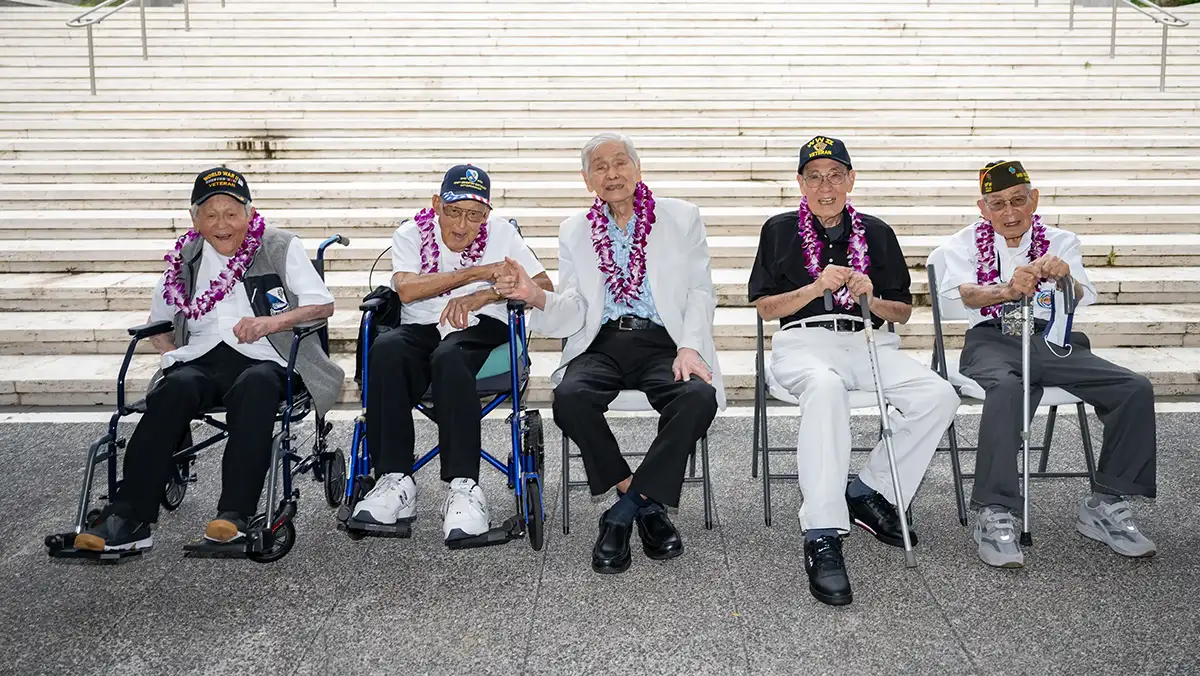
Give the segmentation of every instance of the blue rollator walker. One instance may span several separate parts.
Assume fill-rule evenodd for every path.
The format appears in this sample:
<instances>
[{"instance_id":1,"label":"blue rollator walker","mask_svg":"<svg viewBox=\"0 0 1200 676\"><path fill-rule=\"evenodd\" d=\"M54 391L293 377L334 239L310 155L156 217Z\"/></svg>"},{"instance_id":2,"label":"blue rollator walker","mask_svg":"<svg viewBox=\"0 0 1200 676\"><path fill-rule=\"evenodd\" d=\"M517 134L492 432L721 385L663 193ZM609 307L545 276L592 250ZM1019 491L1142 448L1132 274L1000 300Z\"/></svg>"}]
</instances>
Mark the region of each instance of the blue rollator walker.
<instances>
[{"instance_id":1,"label":"blue rollator walker","mask_svg":"<svg viewBox=\"0 0 1200 676\"><path fill-rule=\"evenodd\" d=\"M525 320L525 303L510 300L507 305L509 333L508 342L493 349L476 376L477 391L481 399L481 419L508 401L512 410L507 419L511 435L511 451L507 464L481 448L481 458L507 477L508 486L515 491L516 512L502 523L477 536L446 542L454 550L503 544L527 536L533 549L541 551L544 541L544 515L541 484L545 461L542 419L538 410L526 410L523 399L529 376L528 333ZM361 325L361 412L355 419L349 467L350 480L345 486L345 498L338 512L338 528L356 540L368 536L402 538L411 537L411 520L399 520L393 525L366 523L351 519L355 505L374 487L366 436L368 369L372 326L376 316L387 304L384 298L367 298L359 309L364 313ZM436 423L436 411L432 409L431 392L427 391L415 408ZM438 455L440 448L436 446L414 462L414 474Z\"/></svg>"},{"instance_id":2,"label":"blue rollator walker","mask_svg":"<svg viewBox=\"0 0 1200 676\"><path fill-rule=\"evenodd\" d=\"M300 341L316 335L328 354L327 324L323 320L295 326L286 372L286 398L280 405L276 419L281 429L272 437L272 459L267 480L267 512L256 515L249 523L245 540L227 544L206 541L185 545L185 556L236 558L247 558L265 564L285 557L294 546L296 534L293 521L300 492L292 486L293 475L312 471L313 480L322 482L326 500L331 507L339 505L346 488L345 458L342 450L329 450L326 437L333 426L317 415L312 453L303 458L292 449L296 439L291 425L304 419L313 409L311 397L295 381L295 364ZM125 378L139 341L173 331L172 321L161 321L128 328L131 339L117 378L117 407L110 419L107 432L96 439L89 447L73 531L46 536L45 543L50 558L81 559L112 563L143 554L143 549L100 552L74 548L75 536L99 522L103 509L89 507L97 466L105 462L107 471L107 493L98 497L105 502L118 491L121 481L118 477L118 459L128 440L119 435L118 424L125 416L146 411L146 399L126 404ZM189 484L197 481L192 464L203 450L225 440L229 434L225 422L214 417L226 410L219 407L200 412L195 419L214 429L215 433L198 443L193 443L191 432L187 432L173 455L174 470L168 479L160 505L170 513L182 504ZM314 266L323 279L325 249L334 244L349 245L349 238L336 234L320 244Z\"/></svg>"}]
</instances>

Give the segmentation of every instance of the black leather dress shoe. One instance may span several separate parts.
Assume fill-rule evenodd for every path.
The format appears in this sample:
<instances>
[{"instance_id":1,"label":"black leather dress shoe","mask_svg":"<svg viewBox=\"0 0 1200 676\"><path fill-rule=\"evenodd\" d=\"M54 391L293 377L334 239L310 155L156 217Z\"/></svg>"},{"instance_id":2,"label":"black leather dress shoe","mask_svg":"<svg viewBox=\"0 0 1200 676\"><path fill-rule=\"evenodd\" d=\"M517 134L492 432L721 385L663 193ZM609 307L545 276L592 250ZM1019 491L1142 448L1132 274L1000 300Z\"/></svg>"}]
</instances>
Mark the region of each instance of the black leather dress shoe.
<instances>
[{"instance_id":1,"label":"black leather dress shoe","mask_svg":"<svg viewBox=\"0 0 1200 676\"><path fill-rule=\"evenodd\" d=\"M810 582L810 592L818 601L831 606L849 605L852 601L852 592L845 567L840 537L836 536L825 536L810 542L806 541L804 546L805 566Z\"/></svg>"},{"instance_id":2,"label":"black leather dress shoe","mask_svg":"<svg viewBox=\"0 0 1200 676\"><path fill-rule=\"evenodd\" d=\"M605 574L616 574L624 572L629 568L631 561L630 541L632 530L632 525L621 524L606 520L607 510L599 519L599 534L593 549L592 567L595 572Z\"/></svg>"},{"instance_id":3,"label":"black leather dress shoe","mask_svg":"<svg viewBox=\"0 0 1200 676\"><path fill-rule=\"evenodd\" d=\"M890 503L877 491L865 497L853 498L847 494L846 498L850 515L853 522L871 534L881 542L894 547L903 547L904 545L900 520L896 507ZM917 545L917 535L910 525L909 536L913 546Z\"/></svg>"},{"instance_id":4,"label":"black leather dress shoe","mask_svg":"<svg viewBox=\"0 0 1200 676\"><path fill-rule=\"evenodd\" d=\"M647 557L654 560L666 560L680 556L683 552L683 542L677 530L669 519L666 508L656 507L648 511L639 512L636 518L637 527L644 551Z\"/></svg>"}]
</instances>

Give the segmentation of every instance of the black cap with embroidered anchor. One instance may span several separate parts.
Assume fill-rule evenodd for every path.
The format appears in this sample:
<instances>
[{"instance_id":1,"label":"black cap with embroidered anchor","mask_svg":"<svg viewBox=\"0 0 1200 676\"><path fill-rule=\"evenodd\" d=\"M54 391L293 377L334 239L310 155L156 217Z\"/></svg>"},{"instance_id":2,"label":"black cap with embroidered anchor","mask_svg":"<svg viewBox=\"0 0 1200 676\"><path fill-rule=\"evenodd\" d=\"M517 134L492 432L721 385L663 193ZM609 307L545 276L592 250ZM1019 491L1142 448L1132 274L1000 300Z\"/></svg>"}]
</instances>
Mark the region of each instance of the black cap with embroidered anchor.
<instances>
[{"instance_id":1,"label":"black cap with embroidered anchor","mask_svg":"<svg viewBox=\"0 0 1200 676\"><path fill-rule=\"evenodd\" d=\"M443 202L450 203L465 200L474 200L490 207L490 179L485 170L467 164L454 166L445 173L439 194Z\"/></svg>"},{"instance_id":2,"label":"black cap with embroidered anchor","mask_svg":"<svg viewBox=\"0 0 1200 676\"><path fill-rule=\"evenodd\" d=\"M247 182L242 174L234 170L223 167L216 167L199 173L196 177L191 197L191 205L197 206L213 196L221 194L228 195L243 204L248 204L251 200L251 194Z\"/></svg>"},{"instance_id":3,"label":"black cap with embroidered anchor","mask_svg":"<svg viewBox=\"0 0 1200 676\"><path fill-rule=\"evenodd\" d=\"M824 136L816 136L801 148L799 155L799 165L796 173L802 173L807 163L819 159L832 159L846 166L849 171L853 169L848 151L844 143L840 140Z\"/></svg>"}]
</instances>

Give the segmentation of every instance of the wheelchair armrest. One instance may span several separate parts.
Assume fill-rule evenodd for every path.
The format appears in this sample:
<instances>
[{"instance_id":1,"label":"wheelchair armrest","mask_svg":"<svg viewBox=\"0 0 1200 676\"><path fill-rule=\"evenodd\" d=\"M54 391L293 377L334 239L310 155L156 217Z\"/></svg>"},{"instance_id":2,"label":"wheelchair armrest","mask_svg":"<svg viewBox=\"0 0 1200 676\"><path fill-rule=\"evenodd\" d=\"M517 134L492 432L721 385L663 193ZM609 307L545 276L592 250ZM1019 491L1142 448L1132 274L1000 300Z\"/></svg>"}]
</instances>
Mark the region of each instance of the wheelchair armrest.
<instances>
[{"instance_id":1,"label":"wheelchair armrest","mask_svg":"<svg viewBox=\"0 0 1200 676\"><path fill-rule=\"evenodd\" d=\"M292 330L296 340L301 340L306 337L315 333L327 325L327 320L321 319L295 325Z\"/></svg>"},{"instance_id":2,"label":"wheelchair armrest","mask_svg":"<svg viewBox=\"0 0 1200 676\"><path fill-rule=\"evenodd\" d=\"M383 298L371 298L360 304L359 309L361 312L365 312L369 311L373 312L377 312L384 306L385 302Z\"/></svg>"},{"instance_id":3,"label":"wheelchair armrest","mask_svg":"<svg viewBox=\"0 0 1200 676\"><path fill-rule=\"evenodd\" d=\"M129 335L139 340L158 335L170 332L174 330L173 322L169 320L161 320L129 328L128 331Z\"/></svg>"}]
</instances>

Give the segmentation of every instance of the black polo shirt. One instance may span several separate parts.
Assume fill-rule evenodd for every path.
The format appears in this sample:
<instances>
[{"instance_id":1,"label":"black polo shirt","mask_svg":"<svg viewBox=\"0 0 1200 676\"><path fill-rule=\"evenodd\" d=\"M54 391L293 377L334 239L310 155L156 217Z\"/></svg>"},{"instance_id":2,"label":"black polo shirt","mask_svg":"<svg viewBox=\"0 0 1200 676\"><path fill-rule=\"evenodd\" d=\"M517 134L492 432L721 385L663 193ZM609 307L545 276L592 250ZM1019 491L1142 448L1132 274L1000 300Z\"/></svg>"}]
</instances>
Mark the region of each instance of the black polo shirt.
<instances>
[{"instance_id":1,"label":"black polo shirt","mask_svg":"<svg viewBox=\"0 0 1200 676\"><path fill-rule=\"evenodd\" d=\"M806 267L802 241L798 231L798 213L793 210L768 218L761 231L760 240L748 287L751 302L763 297L787 293L814 282ZM874 295L883 299L911 304L910 277L908 268L894 232L883 220L859 212L864 227L870 265L868 273L874 287ZM844 212L840 237L831 242L825 228L817 223L815 229L823 245L821 267L830 264L849 267L848 252L851 224L848 212ZM822 295L794 314L781 318L781 326L797 320L827 314ZM857 301L849 310L835 304L832 312L862 317ZM877 328L883 324L883 320L873 315L873 324Z\"/></svg>"}]
</instances>

